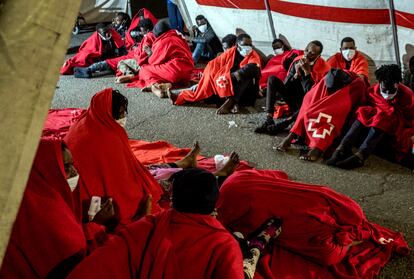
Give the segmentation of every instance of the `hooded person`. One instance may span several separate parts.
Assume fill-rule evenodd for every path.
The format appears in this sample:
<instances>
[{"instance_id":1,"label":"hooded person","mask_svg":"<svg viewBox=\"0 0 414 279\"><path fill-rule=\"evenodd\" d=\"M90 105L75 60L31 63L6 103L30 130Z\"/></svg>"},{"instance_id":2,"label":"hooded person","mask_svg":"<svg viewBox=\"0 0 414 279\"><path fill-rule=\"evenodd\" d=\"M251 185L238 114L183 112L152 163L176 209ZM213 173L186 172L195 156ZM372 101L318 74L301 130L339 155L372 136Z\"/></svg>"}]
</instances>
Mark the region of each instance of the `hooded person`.
<instances>
[{"instance_id":1,"label":"hooded person","mask_svg":"<svg viewBox=\"0 0 414 279\"><path fill-rule=\"evenodd\" d=\"M227 230L212 216L219 194L216 178L209 172L199 169L186 169L174 174L172 178L173 184L172 209L153 215L149 215L128 226L102 248L83 261L71 274L68 278L113 278L178 278L182 279L191 278L227 278L231 279L244 278L243 271L243 260L239 244Z\"/></svg>"},{"instance_id":2,"label":"hooded person","mask_svg":"<svg viewBox=\"0 0 414 279\"><path fill-rule=\"evenodd\" d=\"M133 18L129 27L125 35L125 45L128 50L132 49L136 45L136 41L132 35L131 34L132 31L137 28L141 20L146 19L152 20L151 21L154 26L158 21L158 19L148 10L144 8L141 8Z\"/></svg>"},{"instance_id":3,"label":"hooded person","mask_svg":"<svg viewBox=\"0 0 414 279\"><path fill-rule=\"evenodd\" d=\"M229 49L219 56L208 63L203 73L203 76L195 90L183 90L177 95L173 94L169 94L172 103L176 105L182 105L186 103L198 102L214 96L219 98L223 101L221 106L217 111L218 114L226 114L232 112L238 112L238 105L253 105L258 95L258 82L256 82L260 76L260 72L261 64L259 55L252 49L252 40L250 36L246 34L242 34L237 37L237 45Z\"/></svg>"},{"instance_id":4,"label":"hooded person","mask_svg":"<svg viewBox=\"0 0 414 279\"><path fill-rule=\"evenodd\" d=\"M77 54L66 61L59 72L63 75L68 75L73 74L77 67L87 67L97 62L102 61L107 59L124 55L127 52L123 40L116 30L99 22L96 27L96 31L87 39L81 45Z\"/></svg>"},{"instance_id":5,"label":"hooded person","mask_svg":"<svg viewBox=\"0 0 414 279\"><path fill-rule=\"evenodd\" d=\"M399 66L393 64L391 65L384 65L377 69L375 73L378 83L368 89L367 104L358 108L357 113L357 118L342 139L340 144L331 157L327 162L328 165L334 166L345 169L351 169L362 167L367 159L375 150L379 143L384 140L388 140L387 150L391 150L398 162L406 154L411 153L412 143L411 137L414 133L414 94L411 89L402 84L401 70ZM359 145L358 150L355 154L352 151L352 147L360 143L362 139L362 144Z\"/></svg>"},{"instance_id":6,"label":"hooded person","mask_svg":"<svg viewBox=\"0 0 414 279\"><path fill-rule=\"evenodd\" d=\"M153 32L156 39L153 43L152 47L146 47L145 50L149 56L147 64L141 65L138 74L130 84L128 84L128 87L138 87L148 89L157 94L153 87L157 87L160 84L168 84L173 85L185 84L189 82L191 78L191 74L194 67L190 50L187 43L182 35L175 30L170 28L169 24L164 20L160 20L154 27ZM164 95L157 95L160 97L166 97L165 93Z\"/></svg>"},{"instance_id":7,"label":"hooded person","mask_svg":"<svg viewBox=\"0 0 414 279\"><path fill-rule=\"evenodd\" d=\"M123 40L125 39L125 36L128 29L131 23L131 19L129 15L126 13L122 12L118 12L112 22L112 27L116 30Z\"/></svg>"},{"instance_id":8,"label":"hooded person","mask_svg":"<svg viewBox=\"0 0 414 279\"><path fill-rule=\"evenodd\" d=\"M307 46L303 55L296 57L290 67L284 82L275 76L270 76L268 80L266 98L266 121L261 125L255 129L255 133L276 134L281 132L295 121L304 98L305 94L316 84L323 78L330 68L329 66L321 56L324 47L320 41L311 41ZM275 124L273 117L275 110L275 105L277 101L283 101L287 104L292 115L286 118L280 119L282 120Z\"/></svg>"},{"instance_id":9,"label":"hooded person","mask_svg":"<svg viewBox=\"0 0 414 279\"><path fill-rule=\"evenodd\" d=\"M160 187L149 172L135 157L128 142L128 136L125 130L128 100L118 91L107 88L93 96L89 108L70 129L64 140L71 151L78 170L83 174L80 181L80 191L82 201L89 201L95 196L103 198L112 198L118 210L117 214L122 225L129 223L145 214L147 208L151 205L154 212L160 210L158 203L162 192Z\"/></svg>"},{"instance_id":10,"label":"hooded person","mask_svg":"<svg viewBox=\"0 0 414 279\"><path fill-rule=\"evenodd\" d=\"M332 68L337 68L350 71L358 75L365 83L368 88L369 86L368 61L362 53L358 51L353 38L349 37L344 37L341 42L340 52L335 54L326 61Z\"/></svg>"},{"instance_id":11,"label":"hooded person","mask_svg":"<svg viewBox=\"0 0 414 279\"><path fill-rule=\"evenodd\" d=\"M293 139L295 138L306 144L310 149L307 154L299 157L300 159L310 161L315 161L321 157L324 152L330 148L336 138L342 134L342 130L349 118L361 104L365 101L366 95L366 88L363 82L355 73L338 69L330 69L325 78L313 87L305 96L297 118L288 135L276 149L280 151L285 151L290 145Z\"/></svg>"}]
</instances>

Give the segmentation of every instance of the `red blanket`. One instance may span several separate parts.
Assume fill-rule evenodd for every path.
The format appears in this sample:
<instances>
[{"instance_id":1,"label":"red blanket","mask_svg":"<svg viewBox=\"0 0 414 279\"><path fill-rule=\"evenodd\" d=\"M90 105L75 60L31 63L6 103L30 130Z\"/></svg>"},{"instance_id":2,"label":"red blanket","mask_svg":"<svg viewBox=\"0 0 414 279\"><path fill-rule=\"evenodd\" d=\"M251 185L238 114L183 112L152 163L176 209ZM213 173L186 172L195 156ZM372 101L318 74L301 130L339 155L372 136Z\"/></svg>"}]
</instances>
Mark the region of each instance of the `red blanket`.
<instances>
[{"instance_id":1,"label":"red blanket","mask_svg":"<svg viewBox=\"0 0 414 279\"><path fill-rule=\"evenodd\" d=\"M174 210L169 210L154 216L147 216L130 225L102 249L98 250L79 265L68 278L72 279L77 278L137 278L148 279L152 278L179 279L193 278L208 279L213 278L240 279L244 278L242 264L243 260L238 244L216 219L208 215L190 214L180 213Z\"/></svg>"},{"instance_id":2,"label":"red blanket","mask_svg":"<svg viewBox=\"0 0 414 279\"><path fill-rule=\"evenodd\" d=\"M133 29L137 27L140 21L140 14L143 14L144 18L147 18L151 20L154 26L158 21L158 19L148 10L144 8L139 10L132 20L130 26L127 31L125 37L125 43L126 47L128 50L132 48L134 46L135 42L133 38L131 37L130 33Z\"/></svg>"},{"instance_id":3,"label":"red blanket","mask_svg":"<svg viewBox=\"0 0 414 279\"><path fill-rule=\"evenodd\" d=\"M369 61L358 51L356 51L356 53L351 62L351 65L349 71L350 71L358 75L362 75L364 76L364 80L367 86L369 86L368 62ZM327 62L330 66L332 68L337 68L341 69L346 70L346 61L343 57L342 53L336 53L336 54L329 58Z\"/></svg>"},{"instance_id":4,"label":"red blanket","mask_svg":"<svg viewBox=\"0 0 414 279\"><path fill-rule=\"evenodd\" d=\"M96 31L82 43L77 54L66 61L59 72L63 75L68 75L73 74L73 67L87 67L94 63L99 61L103 51L103 45L102 40ZM114 29L110 28L111 35L116 47L118 48L123 47L124 43L121 37Z\"/></svg>"},{"instance_id":5,"label":"red blanket","mask_svg":"<svg viewBox=\"0 0 414 279\"><path fill-rule=\"evenodd\" d=\"M262 89L267 87L267 83L269 76L275 76L281 80L282 80L283 82L286 77L288 72L287 71L283 66L284 61L288 58L295 54L299 56L299 55L303 55L303 51L301 50L297 50L293 49L289 51L286 51L282 54L273 56L267 63L265 68L261 71L261 75L260 82L259 84Z\"/></svg>"},{"instance_id":6,"label":"red blanket","mask_svg":"<svg viewBox=\"0 0 414 279\"><path fill-rule=\"evenodd\" d=\"M180 93L175 103L177 105L181 105L187 102L197 102L208 98L213 95L217 95L222 98L229 97L234 95L231 79L231 75L230 71L234 63L235 52L237 51L236 47L233 47L226 51L216 58L208 63L204 71L203 75L195 92L189 90L185 90ZM253 50L249 55L244 58L240 64L240 68L241 68L250 63L256 64L261 68L261 63L260 56Z\"/></svg>"},{"instance_id":7,"label":"red blanket","mask_svg":"<svg viewBox=\"0 0 414 279\"><path fill-rule=\"evenodd\" d=\"M71 125L78 121L81 116L86 110L82 109L74 108L68 108L64 109L50 109L42 131L42 139L63 139L67 133Z\"/></svg>"},{"instance_id":8,"label":"red blanket","mask_svg":"<svg viewBox=\"0 0 414 279\"><path fill-rule=\"evenodd\" d=\"M398 93L396 97L389 101L385 100L380 93L380 87L378 83L368 89L368 106L360 107L357 111L358 120L364 125L368 127L375 127L394 137L394 146L393 147L397 154L397 160L401 159L402 156L410 151L412 146L412 142L410 138L413 134L414 128L414 94L412 90L401 83L400 82L398 89Z\"/></svg>"},{"instance_id":9,"label":"red blanket","mask_svg":"<svg viewBox=\"0 0 414 279\"><path fill-rule=\"evenodd\" d=\"M152 47L154 40L155 42L155 38L154 33L150 32L146 34L142 40L139 45L134 48L129 50L127 54L123 56L105 60L111 68L111 69L115 71L117 70L117 66L120 61L127 59L134 59L137 61L138 65L141 65L148 64L148 57L147 52L143 51L143 47L147 45L150 47ZM116 75L120 75L121 74L118 70Z\"/></svg>"},{"instance_id":10,"label":"red blanket","mask_svg":"<svg viewBox=\"0 0 414 279\"><path fill-rule=\"evenodd\" d=\"M169 30L160 36L153 42L152 49L152 54L148 60L148 64L142 65L136 80L129 84L128 87L143 87L158 83L187 84L190 80L192 71L194 67L194 63L192 58L192 54L187 43L181 34L175 30Z\"/></svg>"},{"instance_id":11,"label":"red blanket","mask_svg":"<svg viewBox=\"0 0 414 279\"><path fill-rule=\"evenodd\" d=\"M219 218L225 226L233 231L240 231L246 235L254 231L267 219L274 216L283 218L282 233L271 249L269 254L260 260L256 278L365 278L373 278L389 260L392 254L408 255L409 249L401 234L369 222L366 218L362 210L355 201L326 187L294 182L288 179L286 174L280 171L271 171L247 170L233 174L227 179L221 188L219 201L217 205ZM359 245L347 248L352 242L361 240L364 242Z\"/></svg>"},{"instance_id":12,"label":"red blanket","mask_svg":"<svg viewBox=\"0 0 414 279\"><path fill-rule=\"evenodd\" d=\"M62 142L42 140L37 151L20 208L10 236L10 240L0 272L0 278L45 278L51 270L63 261L78 253L81 258L86 252L86 240L76 214L75 205L65 174L62 156Z\"/></svg>"},{"instance_id":13,"label":"red blanket","mask_svg":"<svg viewBox=\"0 0 414 279\"><path fill-rule=\"evenodd\" d=\"M153 208L155 213L159 208L157 203L161 194L161 188L144 166L134 156L129 145L127 133L112 117L112 89L108 88L98 93L93 97L89 108L79 121L70 128L65 140L72 153L75 164L81 175L81 200L89 199L93 196L111 196L119 207L120 217L123 224L129 223L136 215L140 215L149 194L153 195Z\"/></svg>"},{"instance_id":14,"label":"red blanket","mask_svg":"<svg viewBox=\"0 0 414 279\"><path fill-rule=\"evenodd\" d=\"M331 94L328 93L324 78L305 95L297 120L291 130L294 134L303 137L310 148L317 148L324 152L331 146L335 138L341 135L343 126L346 122L349 115L354 111L356 107L364 101L366 93L366 88L363 81L359 79L357 75L353 74L353 79L352 83L341 89Z\"/></svg>"}]
</instances>

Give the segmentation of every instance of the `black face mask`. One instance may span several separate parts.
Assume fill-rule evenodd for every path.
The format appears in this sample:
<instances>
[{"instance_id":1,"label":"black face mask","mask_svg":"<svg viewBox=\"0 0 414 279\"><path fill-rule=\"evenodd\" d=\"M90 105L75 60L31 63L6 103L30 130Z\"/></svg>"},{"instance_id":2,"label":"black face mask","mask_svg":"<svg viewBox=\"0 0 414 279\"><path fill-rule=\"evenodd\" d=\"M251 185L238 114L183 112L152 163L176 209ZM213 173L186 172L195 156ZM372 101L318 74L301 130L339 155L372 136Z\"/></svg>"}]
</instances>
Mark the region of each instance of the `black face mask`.
<instances>
[{"instance_id":1,"label":"black face mask","mask_svg":"<svg viewBox=\"0 0 414 279\"><path fill-rule=\"evenodd\" d=\"M325 82L327 89L328 93L333 93L344 87L352 82L352 80L350 76L345 72L343 70L339 69L331 68L325 77Z\"/></svg>"},{"instance_id":2,"label":"black face mask","mask_svg":"<svg viewBox=\"0 0 414 279\"><path fill-rule=\"evenodd\" d=\"M160 36L171 29L170 25L164 20L161 20L154 26L153 31L155 37L159 37Z\"/></svg>"}]
</instances>

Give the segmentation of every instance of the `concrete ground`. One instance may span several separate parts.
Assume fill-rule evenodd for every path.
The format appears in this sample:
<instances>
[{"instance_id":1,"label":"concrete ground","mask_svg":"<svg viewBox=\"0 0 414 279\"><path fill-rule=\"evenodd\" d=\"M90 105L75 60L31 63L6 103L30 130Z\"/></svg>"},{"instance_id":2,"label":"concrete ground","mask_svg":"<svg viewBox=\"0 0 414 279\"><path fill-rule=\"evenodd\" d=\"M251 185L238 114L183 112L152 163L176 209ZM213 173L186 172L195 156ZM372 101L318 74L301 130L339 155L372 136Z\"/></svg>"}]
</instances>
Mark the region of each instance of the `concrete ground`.
<instances>
[{"instance_id":1,"label":"concrete ground","mask_svg":"<svg viewBox=\"0 0 414 279\"><path fill-rule=\"evenodd\" d=\"M150 141L161 140L166 140L179 147L190 147L195 140L200 141L203 156L212 156L216 154L228 153L233 150L237 151L242 159L256 164L257 168L268 169L279 169L288 173L291 179L315 184L328 185L339 192L351 197L359 203L365 212L369 220L403 233L411 247L414 247L414 176L412 171L395 164L390 163L375 156L371 157L363 168L353 171L345 171L329 167L320 162L314 163L305 162L298 159L298 150L293 150L285 154L276 151L272 148L282 140L283 135L275 137L254 134L253 129L264 117L264 112L258 112L263 105L263 100L258 101L256 109L252 108L242 114L217 116L214 107L202 106L172 106L167 99L160 99L149 93L143 93L136 89L128 89L123 85L115 85L113 76L88 80L82 79L76 79L72 76L61 76L57 86L56 92L51 108L79 107L86 108L92 96L97 92L105 88L110 87L117 89L128 97L129 101L127 128L130 138ZM380 275L380 278L414 278L414 256L391 260ZM85 33L74 36L71 46L79 45L90 33ZM238 126L229 128L229 121L234 121Z\"/></svg>"}]
</instances>

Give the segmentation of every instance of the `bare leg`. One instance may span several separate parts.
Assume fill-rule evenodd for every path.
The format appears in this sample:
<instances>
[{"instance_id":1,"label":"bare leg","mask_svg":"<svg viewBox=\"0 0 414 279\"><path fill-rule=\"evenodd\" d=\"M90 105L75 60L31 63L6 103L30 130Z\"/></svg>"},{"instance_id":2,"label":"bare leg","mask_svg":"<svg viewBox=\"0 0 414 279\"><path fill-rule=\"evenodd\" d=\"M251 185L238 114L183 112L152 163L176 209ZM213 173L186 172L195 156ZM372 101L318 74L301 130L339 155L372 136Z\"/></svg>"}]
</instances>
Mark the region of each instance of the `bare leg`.
<instances>
[{"instance_id":1,"label":"bare leg","mask_svg":"<svg viewBox=\"0 0 414 279\"><path fill-rule=\"evenodd\" d=\"M233 97L229 97L224 103L217 111L216 113L219 114L229 114L233 108L236 103L236 102Z\"/></svg>"},{"instance_id":2,"label":"bare leg","mask_svg":"<svg viewBox=\"0 0 414 279\"><path fill-rule=\"evenodd\" d=\"M171 93L169 89L167 89L167 95L173 105L175 105L175 103L178 97L178 95Z\"/></svg>"},{"instance_id":3,"label":"bare leg","mask_svg":"<svg viewBox=\"0 0 414 279\"><path fill-rule=\"evenodd\" d=\"M182 159L174 163L180 168L186 169L187 168L193 168L197 166L197 157L200 152L200 147L198 141L196 141L193 146L193 147L189 153Z\"/></svg>"},{"instance_id":4,"label":"bare leg","mask_svg":"<svg viewBox=\"0 0 414 279\"><path fill-rule=\"evenodd\" d=\"M149 195L146 201L145 208L145 215L148 215L152 213L152 202L153 198L152 195Z\"/></svg>"},{"instance_id":5,"label":"bare leg","mask_svg":"<svg viewBox=\"0 0 414 279\"><path fill-rule=\"evenodd\" d=\"M115 81L117 83L127 83L131 82L131 81L134 76L135 75L123 75L118 77L117 77Z\"/></svg>"},{"instance_id":6,"label":"bare leg","mask_svg":"<svg viewBox=\"0 0 414 279\"><path fill-rule=\"evenodd\" d=\"M213 173L216 176L220 176L225 177L231 175L234 171L240 162L239 155L235 152L233 151L230 155L228 162L225 164L223 168Z\"/></svg>"},{"instance_id":7,"label":"bare leg","mask_svg":"<svg viewBox=\"0 0 414 279\"><path fill-rule=\"evenodd\" d=\"M285 137L282 141L276 148L276 150L283 152L287 151L287 149L289 149L291 145L291 141L292 141L294 137L294 133L292 133L290 132L287 137Z\"/></svg>"},{"instance_id":8,"label":"bare leg","mask_svg":"<svg viewBox=\"0 0 414 279\"><path fill-rule=\"evenodd\" d=\"M299 159L307 161L311 161L312 162L316 161L321 157L323 153L320 149L316 148L312 148L314 149L310 149L307 154L299 157Z\"/></svg>"}]
</instances>

